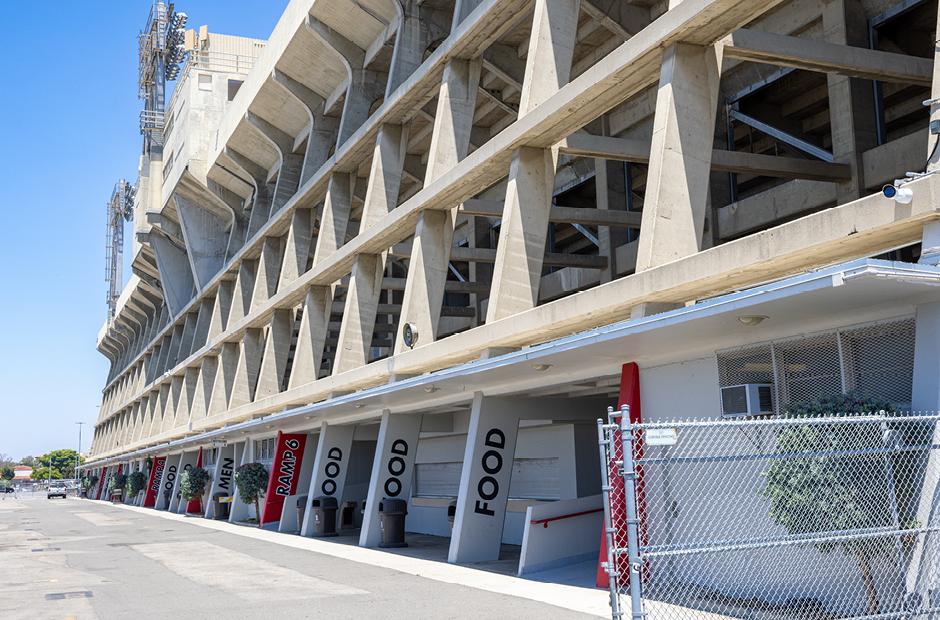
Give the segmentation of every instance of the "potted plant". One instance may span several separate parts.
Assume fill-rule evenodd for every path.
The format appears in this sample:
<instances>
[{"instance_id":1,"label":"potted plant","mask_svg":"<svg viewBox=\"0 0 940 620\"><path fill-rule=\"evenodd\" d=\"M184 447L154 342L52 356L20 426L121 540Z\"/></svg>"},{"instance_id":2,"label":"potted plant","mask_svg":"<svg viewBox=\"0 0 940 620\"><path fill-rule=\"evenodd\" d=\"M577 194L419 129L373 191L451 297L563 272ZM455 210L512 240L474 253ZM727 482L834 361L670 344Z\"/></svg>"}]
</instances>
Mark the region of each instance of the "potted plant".
<instances>
[{"instance_id":1,"label":"potted plant","mask_svg":"<svg viewBox=\"0 0 940 620\"><path fill-rule=\"evenodd\" d=\"M117 473L112 476L109 482L108 487L112 502L116 502L123 501L123 493L127 483L127 476L122 473Z\"/></svg>"},{"instance_id":2,"label":"potted plant","mask_svg":"<svg viewBox=\"0 0 940 620\"><path fill-rule=\"evenodd\" d=\"M93 474L90 475L83 478L81 483L82 487L82 491L83 497L87 498L88 491L96 485L98 481L98 476Z\"/></svg>"},{"instance_id":3,"label":"potted plant","mask_svg":"<svg viewBox=\"0 0 940 620\"><path fill-rule=\"evenodd\" d=\"M183 472L180 478L180 492L182 497L188 502L195 499L200 498L205 494L206 488L210 478L210 474L206 469L199 467L194 467Z\"/></svg>"},{"instance_id":4,"label":"potted plant","mask_svg":"<svg viewBox=\"0 0 940 620\"><path fill-rule=\"evenodd\" d=\"M261 517L259 499L264 493L268 483L269 474L267 469L262 463L252 462L240 466L236 471L235 476L235 480L241 501L255 506L255 512L259 528L261 526Z\"/></svg>"},{"instance_id":5,"label":"potted plant","mask_svg":"<svg viewBox=\"0 0 940 620\"><path fill-rule=\"evenodd\" d=\"M127 476L127 483L126 487L128 496L132 501L136 501L140 492L142 491L146 483L146 479L145 474L141 471L136 471Z\"/></svg>"}]
</instances>

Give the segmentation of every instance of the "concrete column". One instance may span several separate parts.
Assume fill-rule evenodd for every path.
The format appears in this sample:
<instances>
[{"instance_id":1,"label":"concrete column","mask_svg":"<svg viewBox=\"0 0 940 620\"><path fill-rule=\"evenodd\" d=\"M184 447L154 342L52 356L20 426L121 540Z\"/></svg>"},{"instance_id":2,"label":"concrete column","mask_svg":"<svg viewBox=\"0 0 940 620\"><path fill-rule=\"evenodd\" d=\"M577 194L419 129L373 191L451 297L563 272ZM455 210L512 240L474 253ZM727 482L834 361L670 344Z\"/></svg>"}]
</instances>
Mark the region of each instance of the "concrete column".
<instances>
[{"instance_id":1,"label":"concrete column","mask_svg":"<svg viewBox=\"0 0 940 620\"><path fill-rule=\"evenodd\" d=\"M211 395L208 401L207 410L207 416L219 415L228 410L228 401L234 385L239 355L239 344L234 342L223 343L211 388Z\"/></svg>"},{"instance_id":2,"label":"concrete column","mask_svg":"<svg viewBox=\"0 0 940 620\"><path fill-rule=\"evenodd\" d=\"M178 480L180 468L181 454L167 456L157 496L155 510L166 510L170 508L170 504L167 500L167 495L166 491L169 491L170 500L172 499Z\"/></svg>"},{"instance_id":3,"label":"concrete column","mask_svg":"<svg viewBox=\"0 0 940 620\"><path fill-rule=\"evenodd\" d=\"M194 451L184 452L181 456L179 468L179 474L175 480L169 511L181 514L185 512L187 502L181 498L180 483L180 479L183 473L190 470L195 467L198 455L198 450Z\"/></svg>"},{"instance_id":4,"label":"concrete column","mask_svg":"<svg viewBox=\"0 0 940 620\"><path fill-rule=\"evenodd\" d=\"M827 78L829 92L830 122L834 162L850 164L852 174L851 180L836 184L839 204L857 199L866 194L866 184L863 175L862 152L877 146L877 135L873 88L871 81L828 73ZM832 43L867 48L869 43L868 25L864 8L858 0L829 0L823 4L823 26L825 39Z\"/></svg>"},{"instance_id":5,"label":"concrete column","mask_svg":"<svg viewBox=\"0 0 940 620\"><path fill-rule=\"evenodd\" d=\"M235 282L228 280L224 280L220 282L216 292L216 297L209 323L209 327L206 340L211 341L224 332L227 326L230 312L233 301Z\"/></svg>"},{"instance_id":6,"label":"concrete column","mask_svg":"<svg viewBox=\"0 0 940 620\"><path fill-rule=\"evenodd\" d=\"M450 212L426 210L421 215L416 227L395 347L396 354L406 348L401 333L406 323L416 324L421 344L436 340L457 211ZM480 60L453 59L445 66L444 75L439 94L424 185L428 186L467 155L472 128L481 68Z\"/></svg>"},{"instance_id":7,"label":"concrete column","mask_svg":"<svg viewBox=\"0 0 940 620\"><path fill-rule=\"evenodd\" d=\"M175 318L193 297L194 281L193 272L186 251L159 233L151 233L150 238L154 251L165 298L170 311Z\"/></svg>"},{"instance_id":8,"label":"concrete column","mask_svg":"<svg viewBox=\"0 0 940 620\"><path fill-rule=\"evenodd\" d=\"M468 563L495 560L499 557L519 422L518 399L488 397L479 392L474 394L458 494L454 527L448 555L448 563Z\"/></svg>"},{"instance_id":9,"label":"concrete column","mask_svg":"<svg viewBox=\"0 0 940 620\"><path fill-rule=\"evenodd\" d=\"M424 60L423 56L431 38L429 27L431 22L421 17L421 4L424 0L401 0L401 22L396 33L396 39L392 55L388 82L386 88L386 98L406 80Z\"/></svg>"},{"instance_id":10,"label":"concrete column","mask_svg":"<svg viewBox=\"0 0 940 620\"><path fill-rule=\"evenodd\" d=\"M355 429L354 425L332 426L324 422L320 430L315 460L313 466L304 519L301 529L301 535L311 537L313 524L311 505L312 499L319 496L336 497L338 504L342 501Z\"/></svg>"},{"instance_id":11,"label":"concrete column","mask_svg":"<svg viewBox=\"0 0 940 620\"><path fill-rule=\"evenodd\" d=\"M265 340L263 356L259 372L259 376L255 392L254 398L259 399L280 393L286 371L287 360L291 343L293 323L292 311L288 309L276 309L271 318Z\"/></svg>"},{"instance_id":12,"label":"concrete column","mask_svg":"<svg viewBox=\"0 0 940 620\"><path fill-rule=\"evenodd\" d=\"M323 357L323 353L327 336L333 296L331 287L312 286L306 291L299 331L288 385L289 389L317 380Z\"/></svg>"},{"instance_id":13,"label":"concrete column","mask_svg":"<svg viewBox=\"0 0 940 620\"><path fill-rule=\"evenodd\" d=\"M385 265L385 255L357 255L351 274L333 368L334 375L363 365L368 361L368 352L371 345ZM361 232L379 221L397 205L407 144L407 133L401 125L386 124L380 128L373 156L360 227Z\"/></svg>"},{"instance_id":14,"label":"concrete column","mask_svg":"<svg viewBox=\"0 0 940 620\"><path fill-rule=\"evenodd\" d=\"M257 328L247 328L242 338L232 389L228 399L228 409L233 409L239 406L253 402L262 359L264 339L262 330Z\"/></svg>"},{"instance_id":15,"label":"concrete column","mask_svg":"<svg viewBox=\"0 0 940 620\"><path fill-rule=\"evenodd\" d=\"M301 185L307 181L320 167L328 159L330 152L336 143L338 126L338 119L325 116L324 111L325 99L301 83L288 76L276 68L272 74L274 81L279 84L301 104L306 108L310 117L310 127L300 180Z\"/></svg>"},{"instance_id":16,"label":"concrete column","mask_svg":"<svg viewBox=\"0 0 940 620\"><path fill-rule=\"evenodd\" d=\"M379 503L385 499L401 499L407 502L410 498L414 473L414 465L422 414L393 414L387 410L383 412L380 426L359 543L362 547L376 547L381 541L381 533L379 517Z\"/></svg>"},{"instance_id":17,"label":"concrete column","mask_svg":"<svg viewBox=\"0 0 940 620\"><path fill-rule=\"evenodd\" d=\"M214 381L217 373L218 361L218 356L206 356L200 365L198 371L198 378L196 384L192 401L190 419L192 425L202 420L206 417L210 400L212 395Z\"/></svg>"},{"instance_id":18,"label":"concrete column","mask_svg":"<svg viewBox=\"0 0 940 620\"><path fill-rule=\"evenodd\" d=\"M315 248L313 261L314 267L344 244L351 206L355 177L347 173L334 173L329 179L326 195L320 216L320 226Z\"/></svg>"},{"instance_id":19,"label":"concrete column","mask_svg":"<svg viewBox=\"0 0 940 620\"><path fill-rule=\"evenodd\" d=\"M247 259L242 261L239 267L237 277L234 288L233 298L226 328L236 324L247 316L250 311L252 298L258 266L258 261L254 259Z\"/></svg>"},{"instance_id":20,"label":"concrete column","mask_svg":"<svg viewBox=\"0 0 940 620\"><path fill-rule=\"evenodd\" d=\"M258 262L258 268L252 294L249 311L258 308L276 294L280 271L283 258L285 241L285 237L265 237L262 244L261 255Z\"/></svg>"},{"instance_id":21,"label":"concrete column","mask_svg":"<svg viewBox=\"0 0 940 620\"><path fill-rule=\"evenodd\" d=\"M664 51L655 112L646 190L636 269L642 271L698 252L701 248L705 217L709 201L709 180L721 62L717 48L674 43Z\"/></svg>"},{"instance_id":22,"label":"concrete column","mask_svg":"<svg viewBox=\"0 0 940 620\"><path fill-rule=\"evenodd\" d=\"M932 414L940 411L940 303L935 302L916 306L914 370L912 389L912 411ZM939 586L934 563L926 560L927 544L937 545L936 539L931 535L929 542L924 535L916 537L906 575L906 592L927 592L935 589ZM925 477L920 493L916 519L921 527L935 527L938 519L937 497L940 492L935 475ZM937 472L940 468L940 451L930 450L924 466L926 472ZM938 445L940 441L940 425L934 424L930 445Z\"/></svg>"},{"instance_id":23,"label":"concrete column","mask_svg":"<svg viewBox=\"0 0 940 620\"><path fill-rule=\"evenodd\" d=\"M277 290L281 289L287 284L295 280L306 271L310 252L313 218L311 209L296 209L292 215L290 227L288 232L277 286Z\"/></svg>"},{"instance_id":24,"label":"concrete column","mask_svg":"<svg viewBox=\"0 0 940 620\"><path fill-rule=\"evenodd\" d=\"M197 287L202 290L223 267L228 240L226 233L230 223L215 211L201 206L194 201L176 193L173 197L180 220L180 225L188 256Z\"/></svg>"},{"instance_id":25,"label":"concrete column","mask_svg":"<svg viewBox=\"0 0 940 620\"><path fill-rule=\"evenodd\" d=\"M235 494L234 473L236 468L235 451L235 445L226 445L219 449L219 454L210 488L205 514L205 518L210 519L216 519L214 502L212 500L217 493L224 493L229 496Z\"/></svg>"},{"instance_id":26,"label":"concrete column","mask_svg":"<svg viewBox=\"0 0 940 620\"><path fill-rule=\"evenodd\" d=\"M537 302L554 181L556 158L550 149L524 147L514 152L510 168L487 314L488 323L534 307ZM536 0L533 23L519 108L519 117L524 116L552 95L569 80L573 50L575 45L580 4L579 0Z\"/></svg>"},{"instance_id":27,"label":"concrete column","mask_svg":"<svg viewBox=\"0 0 940 620\"><path fill-rule=\"evenodd\" d=\"M934 40L938 43L935 47L932 83L930 99L935 102L930 105L930 123L940 123L940 80L940 5L938 5L937 25ZM928 222L924 227L920 263L935 265L940 264L940 222ZM936 172L940 167L940 132L934 133L928 129L927 159L926 172Z\"/></svg>"}]
</instances>

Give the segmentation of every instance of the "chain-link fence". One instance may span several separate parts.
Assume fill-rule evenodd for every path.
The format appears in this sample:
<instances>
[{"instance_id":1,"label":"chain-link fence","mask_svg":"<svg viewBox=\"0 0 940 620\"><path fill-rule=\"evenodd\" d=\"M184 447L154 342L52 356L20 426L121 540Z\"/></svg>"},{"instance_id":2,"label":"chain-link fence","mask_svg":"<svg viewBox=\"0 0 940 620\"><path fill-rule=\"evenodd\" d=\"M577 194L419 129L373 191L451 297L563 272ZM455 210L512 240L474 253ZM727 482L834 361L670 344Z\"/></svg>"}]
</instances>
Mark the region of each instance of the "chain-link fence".
<instances>
[{"instance_id":1,"label":"chain-link fence","mask_svg":"<svg viewBox=\"0 0 940 620\"><path fill-rule=\"evenodd\" d=\"M940 416L866 415L631 424L626 409L598 422L604 487L613 617L658 620L706 618L791 619L940 618L940 555L937 551L940 513Z\"/></svg>"}]
</instances>

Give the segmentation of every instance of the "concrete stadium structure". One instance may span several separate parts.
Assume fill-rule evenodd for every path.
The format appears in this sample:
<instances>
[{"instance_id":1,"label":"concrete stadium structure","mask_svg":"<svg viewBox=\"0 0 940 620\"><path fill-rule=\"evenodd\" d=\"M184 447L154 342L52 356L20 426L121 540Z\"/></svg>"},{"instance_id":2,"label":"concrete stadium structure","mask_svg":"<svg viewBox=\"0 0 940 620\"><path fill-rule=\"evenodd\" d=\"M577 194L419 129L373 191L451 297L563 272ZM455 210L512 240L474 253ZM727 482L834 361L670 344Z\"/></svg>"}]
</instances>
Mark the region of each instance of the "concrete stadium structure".
<instances>
[{"instance_id":1,"label":"concrete stadium structure","mask_svg":"<svg viewBox=\"0 0 940 620\"><path fill-rule=\"evenodd\" d=\"M494 561L518 550L521 572L596 560L600 507L596 421L619 394L622 364L637 363L644 420L722 416L721 387L772 384L775 412L791 401L835 391L867 390L908 409L940 410L940 178L929 174L940 159L940 66L935 66L936 0L291 0L267 42L200 33L167 110L162 158L143 158L134 212L133 275L97 340L111 363L87 468L108 473L162 458L157 485L170 491L155 507L184 512L175 473L198 462L215 472L210 495L230 489L231 467L251 461L273 464L279 433L304 437L272 528L310 536L312 499L321 494L351 503L342 517L365 547L379 544L378 509L384 497L408 500L407 531L443 539L441 559L461 563ZM235 497L229 519L239 522L254 514ZM900 198L882 196L881 187L900 179ZM548 528L532 524L571 515Z\"/></svg>"}]
</instances>

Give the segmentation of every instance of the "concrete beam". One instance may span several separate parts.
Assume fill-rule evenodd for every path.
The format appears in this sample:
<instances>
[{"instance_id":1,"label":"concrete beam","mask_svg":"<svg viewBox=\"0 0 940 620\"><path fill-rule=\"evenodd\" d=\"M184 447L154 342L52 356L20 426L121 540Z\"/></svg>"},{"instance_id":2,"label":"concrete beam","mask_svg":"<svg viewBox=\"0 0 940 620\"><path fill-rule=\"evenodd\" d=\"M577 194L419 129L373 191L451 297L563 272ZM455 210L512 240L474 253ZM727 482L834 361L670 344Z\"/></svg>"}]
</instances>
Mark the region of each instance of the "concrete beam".
<instances>
[{"instance_id":1,"label":"concrete beam","mask_svg":"<svg viewBox=\"0 0 940 620\"><path fill-rule=\"evenodd\" d=\"M720 42L724 49L725 57L799 69L879 81L930 86L933 69L933 63L931 59L853 46L855 44L841 44L748 29L738 29Z\"/></svg>"}]
</instances>

